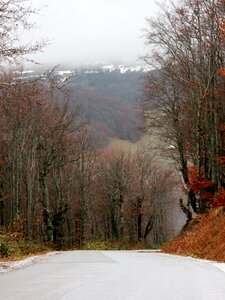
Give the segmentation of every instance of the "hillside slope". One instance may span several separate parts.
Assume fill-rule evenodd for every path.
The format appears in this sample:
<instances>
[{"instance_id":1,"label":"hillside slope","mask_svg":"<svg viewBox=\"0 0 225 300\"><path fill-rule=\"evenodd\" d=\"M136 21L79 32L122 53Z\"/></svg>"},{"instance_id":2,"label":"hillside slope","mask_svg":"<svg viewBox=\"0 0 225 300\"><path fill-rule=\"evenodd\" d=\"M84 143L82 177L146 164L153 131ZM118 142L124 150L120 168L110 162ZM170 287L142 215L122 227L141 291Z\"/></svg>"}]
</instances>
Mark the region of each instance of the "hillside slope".
<instances>
[{"instance_id":1,"label":"hillside slope","mask_svg":"<svg viewBox=\"0 0 225 300\"><path fill-rule=\"evenodd\" d=\"M208 214L199 216L191 222L184 232L174 240L163 247L162 252L173 254L189 256L218 261L225 262L225 209L219 208L208 213Z\"/></svg>"},{"instance_id":2,"label":"hillside slope","mask_svg":"<svg viewBox=\"0 0 225 300\"><path fill-rule=\"evenodd\" d=\"M67 84L67 93L69 94L72 101L80 106L85 118L90 124L98 140L103 141L107 141L114 137L134 141L138 141L142 134L140 130L144 125L144 121L141 108L139 103L143 81L141 78L145 74L142 72L130 72L122 73L117 70L111 71L95 70L97 71L81 71L73 76L70 77Z\"/></svg>"}]
</instances>

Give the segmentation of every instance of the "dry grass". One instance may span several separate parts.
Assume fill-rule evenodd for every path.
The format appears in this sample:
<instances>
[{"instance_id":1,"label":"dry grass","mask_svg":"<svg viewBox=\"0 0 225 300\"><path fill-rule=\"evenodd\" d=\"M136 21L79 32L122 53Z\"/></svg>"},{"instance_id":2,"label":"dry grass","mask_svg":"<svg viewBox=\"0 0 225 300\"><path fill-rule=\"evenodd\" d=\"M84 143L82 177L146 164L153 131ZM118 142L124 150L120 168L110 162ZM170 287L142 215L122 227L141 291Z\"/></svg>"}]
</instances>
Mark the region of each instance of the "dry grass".
<instances>
[{"instance_id":1,"label":"dry grass","mask_svg":"<svg viewBox=\"0 0 225 300\"><path fill-rule=\"evenodd\" d=\"M124 240L115 240L103 241L87 242L79 249L82 250L140 250L153 249L153 247L147 243L148 242L143 240L138 242L137 241L132 242L128 240L122 239Z\"/></svg>"},{"instance_id":2,"label":"dry grass","mask_svg":"<svg viewBox=\"0 0 225 300\"><path fill-rule=\"evenodd\" d=\"M27 241L21 233L17 231L10 231L10 232L5 229L0 228L0 262L7 261L9 261L20 260L30 256L42 254L49 252L50 248L45 245L38 242L31 241Z\"/></svg>"},{"instance_id":3,"label":"dry grass","mask_svg":"<svg viewBox=\"0 0 225 300\"><path fill-rule=\"evenodd\" d=\"M186 231L171 242L166 245L162 248L162 252L174 254L181 255L196 257L210 260L214 260L218 261L225 262L225 212L223 208L218 208L205 215L199 216L191 222Z\"/></svg>"}]
</instances>

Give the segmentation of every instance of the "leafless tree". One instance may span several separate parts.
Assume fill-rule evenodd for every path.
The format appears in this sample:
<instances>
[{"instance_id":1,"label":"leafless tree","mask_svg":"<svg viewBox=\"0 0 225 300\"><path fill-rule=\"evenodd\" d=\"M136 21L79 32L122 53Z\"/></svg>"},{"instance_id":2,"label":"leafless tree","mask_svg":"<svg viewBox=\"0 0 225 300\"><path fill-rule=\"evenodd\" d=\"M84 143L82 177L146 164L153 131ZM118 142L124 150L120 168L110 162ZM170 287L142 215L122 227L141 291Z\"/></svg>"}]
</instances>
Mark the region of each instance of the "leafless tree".
<instances>
[{"instance_id":1,"label":"leafless tree","mask_svg":"<svg viewBox=\"0 0 225 300\"><path fill-rule=\"evenodd\" d=\"M220 124L224 124L224 115L220 113L224 106L224 95L223 86L224 78L221 74L224 67L224 39L223 35L224 13L224 1L207 0L199 1L186 0L179 3L172 2L162 8L162 13L156 20L148 20L148 27L146 36L147 42L153 48L152 55L146 56L146 61L150 64L156 66L158 71L148 75L146 89L148 102L154 102L158 109L163 111L163 121L167 126L168 138L174 142L178 153L179 162L184 184L189 192L189 201L194 211L205 211L204 203L198 195L194 193L190 186L188 175L188 164L194 164L198 171L197 178L200 182L202 173L206 181L214 182L214 192L218 190L223 183L221 169L218 158L223 153L221 132L219 128Z\"/></svg>"}]
</instances>

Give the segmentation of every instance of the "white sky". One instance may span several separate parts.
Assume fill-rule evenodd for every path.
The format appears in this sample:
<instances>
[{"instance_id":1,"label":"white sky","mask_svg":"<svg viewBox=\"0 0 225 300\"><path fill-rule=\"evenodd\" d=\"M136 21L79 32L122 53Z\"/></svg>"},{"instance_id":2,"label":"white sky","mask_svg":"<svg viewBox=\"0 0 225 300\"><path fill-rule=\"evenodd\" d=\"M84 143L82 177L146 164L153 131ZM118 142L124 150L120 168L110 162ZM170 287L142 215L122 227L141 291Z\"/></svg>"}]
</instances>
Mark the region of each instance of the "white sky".
<instances>
[{"instance_id":1,"label":"white sky","mask_svg":"<svg viewBox=\"0 0 225 300\"><path fill-rule=\"evenodd\" d=\"M51 41L51 45L44 49L43 53L36 54L33 58L43 64L66 64L77 65L99 63L127 63L136 61L147 50L144 48L143 29L146 23L145 19L155 13L160 8L155 4L155 0L57 0L31 0L32 7L42 7L40 15L31 20L37 24L38 28L32 31L26 36L26 40L36 40L42 38L49 38Z\"/></svg>"}]
</instances>

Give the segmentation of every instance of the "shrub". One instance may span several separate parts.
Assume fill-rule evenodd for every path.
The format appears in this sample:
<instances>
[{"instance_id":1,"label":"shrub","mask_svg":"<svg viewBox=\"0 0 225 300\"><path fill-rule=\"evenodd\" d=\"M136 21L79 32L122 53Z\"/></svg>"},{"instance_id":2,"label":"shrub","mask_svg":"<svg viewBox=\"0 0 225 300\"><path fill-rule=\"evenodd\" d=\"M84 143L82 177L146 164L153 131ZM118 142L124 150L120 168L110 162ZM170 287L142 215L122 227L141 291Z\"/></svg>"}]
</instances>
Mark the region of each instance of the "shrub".
<instances>
[{"instance_id":1,"label":"shrub","mask_svg":"<svg viewBox=\"0 0 225 300\"><path fill-rule=\"evenodd\" d=\"M2 241L0 244L0 251L1 257L5 258L9 256L10 254L10 248L9 244L5 241Z\"/></svg>"}]
</instances>

